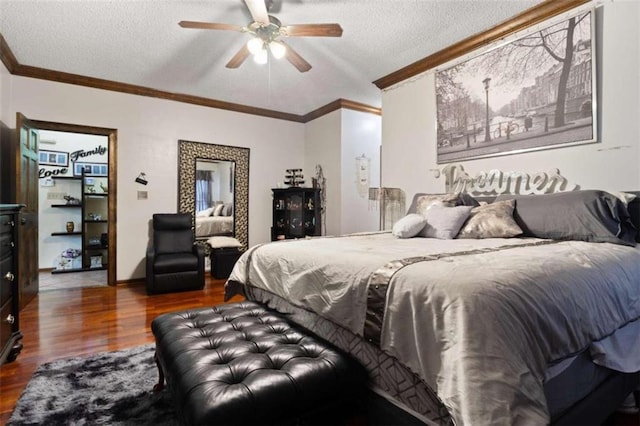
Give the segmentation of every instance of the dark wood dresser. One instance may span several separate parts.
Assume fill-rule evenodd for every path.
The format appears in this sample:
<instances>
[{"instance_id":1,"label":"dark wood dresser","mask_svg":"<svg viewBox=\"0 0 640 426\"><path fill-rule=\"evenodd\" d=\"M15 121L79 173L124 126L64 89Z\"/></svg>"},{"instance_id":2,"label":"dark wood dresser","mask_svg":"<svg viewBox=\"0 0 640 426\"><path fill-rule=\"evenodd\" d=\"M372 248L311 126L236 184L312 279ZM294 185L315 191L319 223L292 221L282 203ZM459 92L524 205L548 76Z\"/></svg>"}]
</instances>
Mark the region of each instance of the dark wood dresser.
<instances>
[{"instance_id":1,"label":"dark wood dresser","mask_svg":"<svg viewBox=\"0 0 640 426\"><path fill-rule=\"evenodd\" d=\"M21 340L23 336L19 327L18 273L18 241L17 226L19 222L19 212L22 206L14 204L0 204L0 365L14 361L22 349Z\"/></svg>"}]
</instances>

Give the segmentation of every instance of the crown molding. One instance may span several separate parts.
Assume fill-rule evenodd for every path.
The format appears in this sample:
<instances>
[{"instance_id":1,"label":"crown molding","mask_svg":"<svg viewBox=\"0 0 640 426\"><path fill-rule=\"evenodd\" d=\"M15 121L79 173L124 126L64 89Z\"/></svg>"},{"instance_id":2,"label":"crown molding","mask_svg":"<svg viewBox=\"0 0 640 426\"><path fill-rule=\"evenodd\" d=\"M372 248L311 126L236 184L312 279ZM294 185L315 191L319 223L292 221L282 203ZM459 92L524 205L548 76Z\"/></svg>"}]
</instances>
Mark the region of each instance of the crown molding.
<instances>
[{"instance_id":1,"label":"crown molding","mask_svg":"<svg viewBox=\"0 0 640 426\"><path fill-rule=\"evenodd\" d=\"M373 82L379 89L384 89L431 69L472 51L492 43L519 31L591 1L592 0L547 0L542 3L533 7L510 19L486 31L476 34L411 64Z\"/></svg>"},{"instance_id":2,"label":"crown molding","mask_svg":"<svg viewBox=\"0 0 640 426\"><path fill-rule=\"evenodd\" d=\"M173 93L141 86L53 70L20 64L15 57L1 33L0 36L0 59L12 75L39 79L100 89L168 100L265 117L301 123L305 123L340 108L345 108L380 115L382 110L375 107L349 100L339 99L304 115L300 115L260 108L202 97L177 93Z\"/></svg>"},{"instance_id":3,"label":"crown molding","mask_svg":"<svg viewBox=\"0 0 640 426\"><path fill-rule=\"evenodd\" d=\"M303 122L305 123L316 119L339 109L348 109L378 115L382 115L382 110L379 108L373 107L369 105L343 99L338 99L303 116Z\"/></svg>"},{"instance_id":4,"label":"crown molding","mask_svg":"<svg viewBox=\"0 0 640 426\"><path fill-rule=\"evenodd\" d=\"M1 33L0 35L0 59L10 73L14 74L13 73L18 64L17 60L5 40Z\"/></svg>"}]
</instances>

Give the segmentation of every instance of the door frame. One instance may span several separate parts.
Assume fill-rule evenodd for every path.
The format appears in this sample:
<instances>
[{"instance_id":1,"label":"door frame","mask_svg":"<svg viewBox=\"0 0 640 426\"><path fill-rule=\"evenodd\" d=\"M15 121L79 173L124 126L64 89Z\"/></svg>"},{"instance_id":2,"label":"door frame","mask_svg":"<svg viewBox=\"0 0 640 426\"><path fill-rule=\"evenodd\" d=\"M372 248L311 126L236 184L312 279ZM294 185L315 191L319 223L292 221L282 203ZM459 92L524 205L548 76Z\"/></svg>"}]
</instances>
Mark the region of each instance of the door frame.
<instances>
[{"instance_id":1,"label":"door frame","mask_svg":"<svg viewBox=\"0 0 640 426\"><path fill-rule=\"evenodd\" d=\"M44 130L97 135L106 136L108 140L108 222L107 226L108 240L108 244L107 281L108 285L113 286L117 284L117 266L116 262L117 258L117 236L116 232L117 226L117 135L117 129L62 123L30 119L31 123L39 130Z\"/></svg>"}]
</instances>

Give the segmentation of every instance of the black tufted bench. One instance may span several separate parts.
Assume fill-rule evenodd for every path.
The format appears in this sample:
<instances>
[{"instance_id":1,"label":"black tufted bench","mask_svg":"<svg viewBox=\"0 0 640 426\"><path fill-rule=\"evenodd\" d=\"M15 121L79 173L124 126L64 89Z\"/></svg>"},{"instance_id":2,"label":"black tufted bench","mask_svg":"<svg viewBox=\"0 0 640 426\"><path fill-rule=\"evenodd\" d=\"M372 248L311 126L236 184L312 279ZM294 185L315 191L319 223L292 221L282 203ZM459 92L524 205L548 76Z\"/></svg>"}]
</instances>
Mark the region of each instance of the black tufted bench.
<instances>
[{"instance_id":1,"label":"black tufted bench","mask_svg":"<svg viewBox=\"0 0 640 426\"><path fill-rule=\"evenodd\" d=\"M186 423L203 425L333 423L329 416L343 404L355 400L366 379L364 369L350 358L324 342L293 326L285 320L283 315L254 302L242 302L164 314L152 320L152 330L156 339L156 359L161 377L156 389L162 389L166 380L180 418Z\"/></svg>"}]
</instances>

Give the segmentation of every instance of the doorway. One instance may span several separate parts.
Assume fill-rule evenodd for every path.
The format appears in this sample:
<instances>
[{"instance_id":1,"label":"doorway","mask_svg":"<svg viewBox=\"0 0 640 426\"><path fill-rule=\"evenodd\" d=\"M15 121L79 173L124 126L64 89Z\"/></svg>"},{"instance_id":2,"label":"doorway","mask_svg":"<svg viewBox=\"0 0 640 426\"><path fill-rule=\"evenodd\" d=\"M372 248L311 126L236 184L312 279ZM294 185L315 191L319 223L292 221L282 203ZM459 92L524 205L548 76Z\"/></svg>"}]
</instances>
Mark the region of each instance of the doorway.
<instances>
[{"instance_id":1,"label":"doorway","mask_svg":"<svg viewBox=\"0 0 640 426\"><path fill-rule=\"evenodd\" d=\"M116 284L116 198L117 190L116 167L116 152L117 130L98 127L30 120L31 125L41 134L38 146L39 160L38 193L39 205L38 246L40 290L89 287Z\"/></svg>"}]
</instances>

